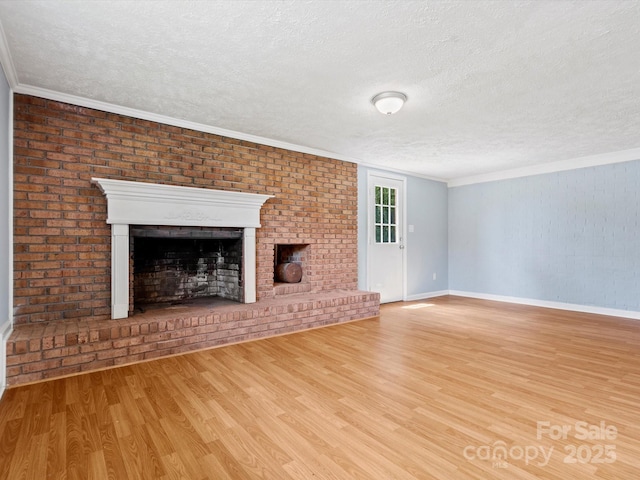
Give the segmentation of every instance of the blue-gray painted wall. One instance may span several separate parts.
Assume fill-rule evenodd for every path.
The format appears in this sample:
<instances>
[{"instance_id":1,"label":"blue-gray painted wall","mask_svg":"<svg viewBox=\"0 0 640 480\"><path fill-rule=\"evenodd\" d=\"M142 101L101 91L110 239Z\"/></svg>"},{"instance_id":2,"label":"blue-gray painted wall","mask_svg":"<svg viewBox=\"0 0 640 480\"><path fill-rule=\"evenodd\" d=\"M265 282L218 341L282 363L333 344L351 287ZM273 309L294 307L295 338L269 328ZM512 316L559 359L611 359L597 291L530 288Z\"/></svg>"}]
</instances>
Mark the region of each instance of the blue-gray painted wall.
<instances>
[{"instance_id":1,"label":"blue-gray painted wall","mask_svg":"<svg viewBox=\"0 0 640 480\"><path fill-rule=\"evenodd\" d=\"M449 289L470 292L636 311L640 311L640 161L628 162L458 187L449 189Z\"/></svg>"},{"instance_id":2,"label":"blue-gray painted wall","mask_svg":"<svg viewBox=\"0 0 640 480\"><path fill-rule=\"evenodd\" d=\"M448 273L448 189L446 183L415 177L407 176L407 225L414 225L414 232L407 233L407 294L409 298L421 295L425 293L447 290L449 282ZM432 279L436 272L436 280Z\"/></svg>"}]
</instances>

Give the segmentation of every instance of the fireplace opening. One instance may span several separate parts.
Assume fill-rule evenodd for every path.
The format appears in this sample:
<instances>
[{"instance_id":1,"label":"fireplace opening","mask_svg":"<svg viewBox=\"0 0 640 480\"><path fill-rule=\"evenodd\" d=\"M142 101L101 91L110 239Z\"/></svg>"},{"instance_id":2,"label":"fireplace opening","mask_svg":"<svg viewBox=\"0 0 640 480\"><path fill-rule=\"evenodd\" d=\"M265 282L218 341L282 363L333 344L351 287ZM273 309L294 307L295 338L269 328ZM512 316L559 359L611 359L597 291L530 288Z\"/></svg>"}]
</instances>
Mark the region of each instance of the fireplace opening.
<instances>
[{"instance_id":1,"label":"fireplace opening","mask_svg":"<svg viewBox=\"0 0 640 480\"><path fill-rule=\"evenodd\" d=\"M133 302L135 310L142 311L152 308L191 302L200 299L209 299L220 298L243 303L242 272L242 229L227 228L132 226L130 231L133 266Z\"/></svg>"}]
</instances>

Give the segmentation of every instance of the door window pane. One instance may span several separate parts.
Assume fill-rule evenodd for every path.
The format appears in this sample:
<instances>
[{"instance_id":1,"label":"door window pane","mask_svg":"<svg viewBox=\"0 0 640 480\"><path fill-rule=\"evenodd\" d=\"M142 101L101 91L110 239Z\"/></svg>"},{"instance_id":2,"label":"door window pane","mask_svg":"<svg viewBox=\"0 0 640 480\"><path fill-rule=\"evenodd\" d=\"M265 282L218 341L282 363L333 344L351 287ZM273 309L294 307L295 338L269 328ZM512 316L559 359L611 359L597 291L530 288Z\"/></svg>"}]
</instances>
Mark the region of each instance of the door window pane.
<instances>
[{"instance_id":1,"label":"door window pane","mask_svg":"<svg viewBox=\"0 0 640 480\"><path fill-rule=\"evenodd\" d=\"M397 189L380 186L375 186L374 192L375 200L375 210L374 214L375 224L375 243L397 243Z\"/></svg>"}]
</instances>

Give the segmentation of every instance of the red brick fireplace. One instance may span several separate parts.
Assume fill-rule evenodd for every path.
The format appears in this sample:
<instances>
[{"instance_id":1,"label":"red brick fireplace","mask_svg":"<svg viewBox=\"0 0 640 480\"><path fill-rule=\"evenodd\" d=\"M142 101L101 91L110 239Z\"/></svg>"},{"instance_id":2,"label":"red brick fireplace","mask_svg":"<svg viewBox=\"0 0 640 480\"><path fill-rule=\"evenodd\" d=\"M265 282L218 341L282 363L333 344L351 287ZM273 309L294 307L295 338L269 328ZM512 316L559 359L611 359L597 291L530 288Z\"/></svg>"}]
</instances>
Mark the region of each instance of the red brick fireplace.
<instances>
[{"instance_id":1,"label":"red brick fireplace","mask_svg":"<svg viewBox=\"0 0 640 480\"><path fill-rule=\"evenodd\" d=\"M379 306L377 294L357 291L357 168L355 164L310 155L24 95L14 95L14 332L8 344L8 383L15 384L200 348L377 315ZM259 211L259 227L254 229L255 303L215 308L200 307L190 312L184 309L155 316L132 311L133 300L126 298L128 319L112 320L113 224L108 224L107 200L92 178L258 195L269 199ZM274 280L277 245L305 246L303 281L284 285Z\"/></svg>"}]
</instances>

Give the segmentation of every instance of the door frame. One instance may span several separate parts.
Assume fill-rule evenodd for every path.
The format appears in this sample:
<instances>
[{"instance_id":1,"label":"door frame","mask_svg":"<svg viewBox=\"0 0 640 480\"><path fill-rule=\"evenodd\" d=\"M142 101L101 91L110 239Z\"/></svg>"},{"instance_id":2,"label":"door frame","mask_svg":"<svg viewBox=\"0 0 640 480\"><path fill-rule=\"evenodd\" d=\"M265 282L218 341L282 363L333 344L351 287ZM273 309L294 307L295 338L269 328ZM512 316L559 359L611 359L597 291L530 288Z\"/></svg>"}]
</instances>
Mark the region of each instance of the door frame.
<instances>
[{"instance_id":1,"label":"door frame","mask_svg":"<svg viewBox=\"0 0 640 480\"><path fill-rule=\"evenodd\" d=\"M366 280L366 290L371 291L372 280L371 275L371 268L372 256L370 247L373 241L373 232L374 218L372 201L375 184L375 178L387 178L402 183L402 189L401 200L402 204L401 219L402 223L401 230L402 243L404 246L401 253L402 301L407 301L407 224L407 177L401 175L380 171L375 171L367 170L367 198L366 203L367 207L367 240L366 263L367 267Z\"/></svg>"}]
</instances>

